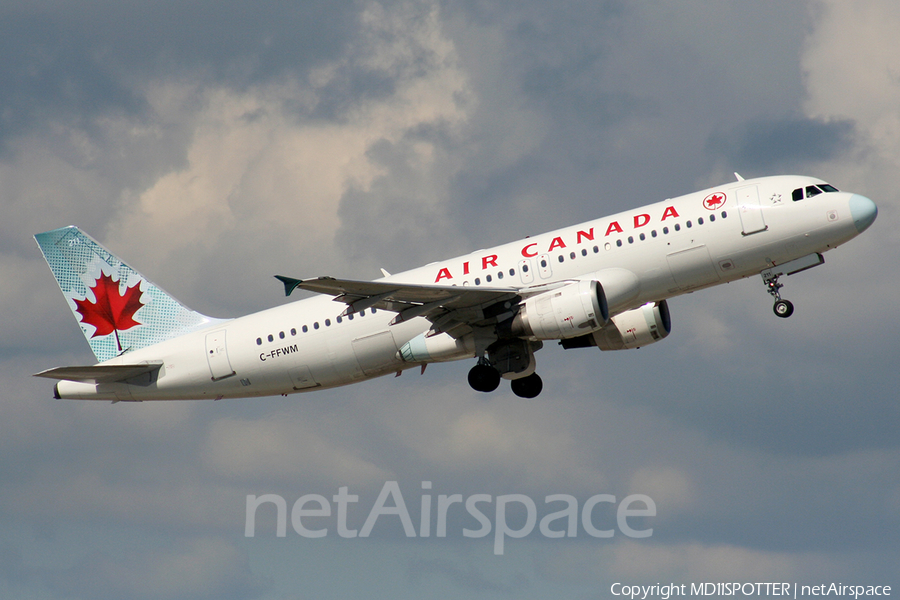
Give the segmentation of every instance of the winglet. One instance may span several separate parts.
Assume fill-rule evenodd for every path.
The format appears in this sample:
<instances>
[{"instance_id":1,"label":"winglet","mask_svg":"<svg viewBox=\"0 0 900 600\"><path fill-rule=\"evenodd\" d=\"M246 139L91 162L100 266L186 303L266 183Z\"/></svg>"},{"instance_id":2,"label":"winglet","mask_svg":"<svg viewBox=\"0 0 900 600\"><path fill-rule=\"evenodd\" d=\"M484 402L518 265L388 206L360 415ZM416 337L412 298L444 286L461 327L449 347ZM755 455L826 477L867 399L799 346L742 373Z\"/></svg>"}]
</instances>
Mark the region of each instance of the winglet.
<instances>
[{"instance_id":1,"label":"winglet","mask_svg":"<svg viewBox=\"0 0 900 600\"><path fill-rule=\"evenodd\" d=\"M744 179L739 173L735 172L734 173L735 177L738 182L744 181Z\"/></svg>"},{"instance_id":2,"label":"winglet","mask_svg":"<svg viewBox=\"0 0 900 600\"><path fill-rule=\"evenodd\" d=\"M274 277L283 283L285 288L285 295L290 296L293 290L296 289L299 284L302 283L302 280L288 277L284 276L277 275Z\"/></svg>"}]
</instances>

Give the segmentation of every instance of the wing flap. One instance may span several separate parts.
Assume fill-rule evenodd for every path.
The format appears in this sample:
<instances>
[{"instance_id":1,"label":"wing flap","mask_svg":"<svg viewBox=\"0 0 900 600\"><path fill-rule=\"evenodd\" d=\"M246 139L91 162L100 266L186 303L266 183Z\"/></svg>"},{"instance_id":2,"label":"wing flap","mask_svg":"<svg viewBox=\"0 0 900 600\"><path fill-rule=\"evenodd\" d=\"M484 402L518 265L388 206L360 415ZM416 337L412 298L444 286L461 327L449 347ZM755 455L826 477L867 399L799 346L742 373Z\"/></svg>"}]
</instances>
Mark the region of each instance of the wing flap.
<instances>
[{"instance_id":1,"label":"wing flap","mask_svg":"<svg viewBox=\"0 0 900 600\"><path fill-rule=\"evenodd\" d=\"M158 371L164 363L160 362L133 364L105 365L57 367L37 373L33 376L86 383L111 383L123 381Z\"/></svg>"}]
</instances>

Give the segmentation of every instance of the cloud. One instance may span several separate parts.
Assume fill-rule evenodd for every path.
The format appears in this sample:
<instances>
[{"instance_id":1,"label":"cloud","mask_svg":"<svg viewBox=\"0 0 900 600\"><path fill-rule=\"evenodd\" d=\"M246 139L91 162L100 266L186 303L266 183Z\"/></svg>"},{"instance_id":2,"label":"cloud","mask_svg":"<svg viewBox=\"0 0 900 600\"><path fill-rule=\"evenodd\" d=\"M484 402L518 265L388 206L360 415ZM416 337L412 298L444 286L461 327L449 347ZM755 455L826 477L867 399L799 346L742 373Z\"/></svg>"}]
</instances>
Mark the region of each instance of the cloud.
<instances>
[{"instance_id":1,"label":"cloud","mask_svg":"<svg viewBox=\"0 0 900 600\"><path fill-rule=\"evenodd\" d=\"M685 2L673 8L616 2L496 7L480 3L394 2L141 6L49 2L0 8L6 62L0 66L0 201L7 210L0 227L1 314L0 482L4 588L26 597L192 597L342 591L347 595L425 597L446 581L482 597L508 590L523 598L597 596L611 577L828 577L895 578L897 478L894 278L884 274L895 261L898 135L895 7L886 2L854 8L830 1L813 5ZM91 356L29 236L35 232L75 222L192 307L212 314L237 315L282 301L273 273L375 278L381 266L393 271L731 180L735 168L748 177L797 168L876 199L882 214L870 232L826 257L827 265L786 281L798 312L786 322L776 319L758 278L672 299L674 333L660 344L620 354L546 346L537 356L545 393L534 401L468 390L465 361L314 394L236 402L109 405L51 401L52 385L29 374L55 365L84 363ZM658 505L651 541L520 540L501 558L469 539L409 540L395 527L370 540L243 544L245 495L278 492L290 502L304 493L332 494L345 484L365 500L394 478L406 493L431 480L434 494L525 493L539 501L547 494L648 493Z\"/></svg>"},{"instance_id":2,"label":"cloud","mask_svg":"<svg viewBox=\"0 0 900 600\"><path fill-rule=\"evenodd\" d=\"M771 119L755 119L741 125L739 130L726 133L716 132L709 138L708 151L724 164L738 166L739 170L777 174L797 172L808 164L838 159L850 155L855 147L855 123L849 119L828 119L801 117L784 117Z\"/></svg>"},{"instance_id":3,"label":"cloud","mask_svg":"<svg viewBox=\"0 0 900 600\"><path fill-rule=\"evenodd\" d=\"M36 570L35 575L56 592L70 597L100 599L139 598L157 599L198 598L256 598L264 589L259 579L252 574L247 556L226 540L217 538L196 538L165 548L132 549L114 556L106 553L98 553L84 558L66 572L47 569Z\"/></svg>"}]
</instances>

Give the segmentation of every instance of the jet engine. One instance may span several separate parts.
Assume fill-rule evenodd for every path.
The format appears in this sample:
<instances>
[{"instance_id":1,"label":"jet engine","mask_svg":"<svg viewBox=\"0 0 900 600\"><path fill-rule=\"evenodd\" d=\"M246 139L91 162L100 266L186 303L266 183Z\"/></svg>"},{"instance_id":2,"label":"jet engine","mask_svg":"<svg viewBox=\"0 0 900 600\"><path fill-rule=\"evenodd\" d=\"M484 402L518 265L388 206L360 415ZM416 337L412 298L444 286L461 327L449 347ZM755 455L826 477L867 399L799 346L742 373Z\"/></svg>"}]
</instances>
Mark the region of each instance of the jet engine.
<instances>
[{"instance_id":1,"label":"jet engine","mask_svg":"<svg viewBox=\"0 0 900 600\"><path fill-rule=\"evenodd\" d=\"M512 335L539 340L560 339L577 337L598 329L608 322L609 314L606 298L602 286L595 280L577 282L528 298L519 305L519 311L512 320L511 329Z\"/></svg>"},{"instance_id":2,"label":"jet engine","mask_svg":"<svg viewBox=\"0 0 900 600\"><path fill-rule=\"evenodd\" d=\"M667 337L671 330L670 315L666 300L655 303L648 303L638 308L624 312L611 318L610 322L600 329L578 337L561 340L561 344L565 349L595 346L604 351L637 348L656 342Z\"/></svg>"}]
</instances>

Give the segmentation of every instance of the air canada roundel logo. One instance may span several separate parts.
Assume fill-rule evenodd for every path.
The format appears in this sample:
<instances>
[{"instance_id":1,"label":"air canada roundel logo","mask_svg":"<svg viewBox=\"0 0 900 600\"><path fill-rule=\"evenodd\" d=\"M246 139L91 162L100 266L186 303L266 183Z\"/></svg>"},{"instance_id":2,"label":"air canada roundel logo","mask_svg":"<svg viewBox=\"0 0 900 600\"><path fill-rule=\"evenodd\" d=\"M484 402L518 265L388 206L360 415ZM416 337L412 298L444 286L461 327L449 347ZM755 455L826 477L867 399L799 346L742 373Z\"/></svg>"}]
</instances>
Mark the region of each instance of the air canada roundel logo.
<instances>
[{"instance_id":1,"label":"air canada roundel logo","mask_svg":"<svg viewBox=\"0 0 900 600\"><path fill-rule=\"evenodd\" d=\"M726 194L722 192L716 192L709 195L703 200L703 206L709 210L716 210L724 204L726 200Z\"/></svg>"}]
</instances>

